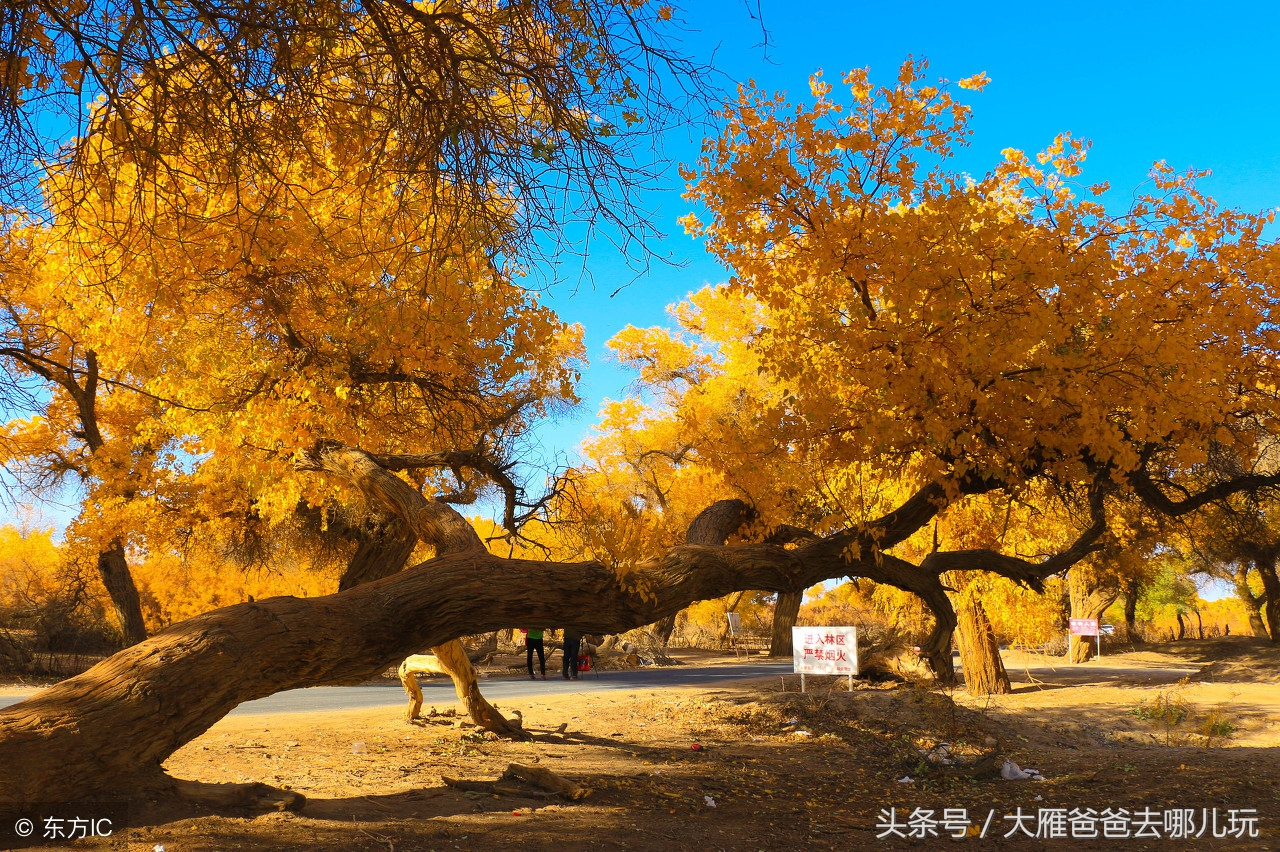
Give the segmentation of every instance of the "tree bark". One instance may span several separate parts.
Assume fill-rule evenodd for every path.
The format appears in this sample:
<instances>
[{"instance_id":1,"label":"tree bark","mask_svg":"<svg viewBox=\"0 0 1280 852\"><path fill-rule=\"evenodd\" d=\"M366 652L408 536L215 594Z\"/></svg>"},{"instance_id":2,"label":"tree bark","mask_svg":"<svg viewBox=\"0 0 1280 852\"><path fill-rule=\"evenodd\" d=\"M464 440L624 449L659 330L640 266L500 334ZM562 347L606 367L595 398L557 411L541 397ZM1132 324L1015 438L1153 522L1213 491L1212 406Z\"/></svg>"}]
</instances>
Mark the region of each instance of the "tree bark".
<instances>
[{"instance_id":1,"label":"tree bark","mask_svg":"<svg viewBox=\"0 0 1280 852\"><path fill-rule=\"evenodd\" d=\"M966 690L974 695L1008 694L1012 692L1011 684L1002 660L993 628L980 602L966 596L956 608L957 622L957 635Z\"/></svg>"},{"instance_id":2,"label":"tree bark","mask_svg":"<svg viewBox=\"0 0 1280 852\"><path fill-rule=\"evenodd\" d=\"M512 623L556 623L595 633L611 633L648 624L695 601L724 596L738 590L790 587L799 578L808 585L848 573L849 566L839 553L789 551L770 545L715 547L683 545L627 574L625 583L600 563L552 563L504 559L475 548L446 554L408 570L329 596L314 598L278 597L214 610L171 627L76 676L0 712L0 765L24 769L0 774L0 805L79 799L147 787L159 775L161 762L241 703L295 687L363 682L424 647L440 648L459 635L499 629Z\"/></svg>"},{"instance_id":3,"label":"tree bark","mask_svg":"<svg viewBox=\"0 0 1280 852\"><path fill-rule=\"evenodd\" d=\"M357 532L357 549L350 559L339 581L339 592L348 589L365 582L380 579L402 570L417 543L418 539L400 519L393 518L379 521L371 521Z\"/></svg>"},{"instance_id":4,"label":"tree bark","mask_svg":"<svg viewBox=\"0 0 1280 852\"><path fill-rule=\"evenodd\" d=\"M1256 560L1254 564L1262 579L1264 603L1263 612L1272 643L1280 644L1280 578L1277 574L1277 548L1270 548Z\"/></svg>"},{"instance_id":5,"label":"tree bark","mask_svg":"<svg viewBox=\"0 0 1280 852\"><path fill-rule=\"evenodd\" d=\"M363 453L330 453L327 462L329 469L350 476L360 476L359 471L365 471L365 480L375 467L381 473L369 481L357 480L368 494L401 516L367 524L360 532L357 549L340 580L339 591L392 575L400 571L422 535L434 536L423 540L436 548L437 553L483 549L483 543L465 518L445 504L430 504L400 480L373 465ZM480 691L477 673L459 639L430 648L435 665L431 670L449 674L457 695L474 722L482 728L510 738L523 739L526 735L519 723L507 719L486 700ZM412 704L415 694L420 707L421 694L412 671L407 672L402 664L399 674ZM496 646L497 632L490 635ZM385 483L382 476L394 481Z\"/></svg>"},{"instance_id":6,"label":"tree bark","mask_svg":"<svg viewBox=\"0 0 1280 852\"><path fill-rule=\"evenodd\" d=\"M769 657L791 658L793 654L792 629L796 624L803 599L803 591L788 591L778 593L774 611L771 642Z\"/></svg>"},{"instance_id":7,"label":"tree bark","mask_svg":"<svg viewBox=\"0 0 1280 852\"><path fill-rule=\"evenodd\" d=\"M1186 626L1181 612L1177 612L1175 615L1178 627L1174 639L1176 641L1180 641L1185 638Z\"/></svg>"},{"instance_id":8,"label":"tree bark","mask_svg":"<svg viewBox=\"0 0 1280 852\"><path fill-rule=\"evenodd\" d=\"M1068 584L1071 603L1071 617L1076 618L1101 619L1102 614L1106 611L1119 595L1119 589L1114 586L1099 583L1097 575L1089 565L1077 565L1068 572ZM1097 640L1093 637L1070 635L1067 656L1070 663L1083 663L1092 658L1095 654Z\"/></svg>"},{"instance_id":9,"label":"tree bark","mask_svg":"<svg viewBox=\"0 0 1280 852\"><path fill-rule=\"evenodd\" d=\"M679 613L675 613L660 620L653 625L653 631L655 636L664 648L667 646L673 633Z\"/></svg>"},{"instance_id":10,"label":"tree bark","mask_svg":"<svg viewBox=\"0 0 1280 852\"><path fill-rule=\"evenodd\" d=\"M1141 589L1140 583L1136 579L1128 578L1123 583L1124 608L1127 637L1132 644L1142 644L1144 640L1141 635L1136 622L1136 609Z\"/></svg>"},{"instance_id":11,"label":"tree bark","mask_svg":"<svg viewBox=\"0 0 1280 852\"><path fill-rule=\"evenodd\" d=\"M117 540L98 554L97 568L120 623L122 638L126 647L142 642L147 636L141 609L139 593L132 577L122 543Z\"/></svg>"},{"instance_id":12,"label":"tree bark","mask_svg":"<svg viewBox=\"0 0 1280 852\"><path fill-rule=\"evenodd\" d=\"M1244 604L1248 617L1250 629L1253 637L1264 639L1270 638L1262 613L1262 609L1266 604L1265 596L1258 596L1254 595L1248 581L1248 565L1242 563L1237 566L1233 574L1233 584L1235 593L1238 599Z\"/></svg>"}]
</instances>

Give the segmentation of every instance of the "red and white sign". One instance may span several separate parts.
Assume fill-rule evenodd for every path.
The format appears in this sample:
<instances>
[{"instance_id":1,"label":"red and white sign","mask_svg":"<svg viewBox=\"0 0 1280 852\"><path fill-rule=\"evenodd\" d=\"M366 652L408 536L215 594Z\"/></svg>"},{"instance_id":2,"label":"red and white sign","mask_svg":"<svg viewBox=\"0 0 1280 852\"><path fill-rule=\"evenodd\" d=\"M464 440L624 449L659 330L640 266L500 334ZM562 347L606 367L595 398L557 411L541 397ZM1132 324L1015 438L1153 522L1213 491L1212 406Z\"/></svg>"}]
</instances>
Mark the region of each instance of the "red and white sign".
<instances>
[{"instance_id":1,"label":"red and white sign","mask_svg":"<svg viewBox=\"0 0 1280 852\"><path fill-rule=\"evenodd\" d=\"M1099 628L1099 619L1069 618L1069 631L1071 635L1092 636L1098 636L1100 631Z\"/></svg>"},{"instance_id":2,"label":"red and white sign","mask_svg":"<svg viewBox=\"0 0 1280 852\"><path fill-rule=\"evenodd\" d=\"M856 627L793 627L793 669L795 673L829 675L858 675Z\"/></svg>"}]
</instances>

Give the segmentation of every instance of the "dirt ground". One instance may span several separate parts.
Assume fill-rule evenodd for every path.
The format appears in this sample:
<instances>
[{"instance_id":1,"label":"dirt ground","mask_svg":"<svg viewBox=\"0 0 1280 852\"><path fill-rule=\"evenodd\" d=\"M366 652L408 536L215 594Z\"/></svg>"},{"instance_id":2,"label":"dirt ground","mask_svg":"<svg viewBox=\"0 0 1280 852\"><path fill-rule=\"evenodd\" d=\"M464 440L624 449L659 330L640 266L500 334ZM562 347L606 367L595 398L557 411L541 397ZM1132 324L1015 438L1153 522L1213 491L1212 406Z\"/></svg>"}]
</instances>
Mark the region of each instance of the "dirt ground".
<instances>
[{"instance_id":1,"label":"dirt ground","mask_svg":"<svg viewBox=\"0 0 1280 852\"><path fill-rule=\"evenodd\" d=\"M658 850L919 849L954 843L993 849L1217 849L1280 849L1280 649L1250 640L1232 639L1156 646L1077 667L1011 653L1006 656L1015 694L989 699L911 685L861 685L852 695L836 682L802 696L794 680L774 677L728 688L558 694L504 703L504 712L521 711L532 742L497 741L454 716L440 715L411 726L389 710L229 717L173 756L165 766L174 776L212 782L260 781L301 791L309 800L301 813L217 814L157 803L135 807L132 827L103 839L40 848L196 852L243 850ZM496 795L447 787L442 779L496 780L511 762L546 768L591 790L591 796L571 803L514 781ZM1128 833L1159 834L1122 840L1074 837L1059 814L1124 808ZM957 775L991 752L1044 774L1041 782ZM945 809L963 809L975 836L952 840L942 823ZM1171 840L1163 816L1192 809L1193 837ZM924 756L944 741L961 760L958 771ZM1003 836L1021 826L1035 832L1066 831L1065 840ZM1212 824L1197 838L1201 818L1216 811L1218 840ZM884 834L890 807L903 837Z\"/></svg>"}]
</instances>

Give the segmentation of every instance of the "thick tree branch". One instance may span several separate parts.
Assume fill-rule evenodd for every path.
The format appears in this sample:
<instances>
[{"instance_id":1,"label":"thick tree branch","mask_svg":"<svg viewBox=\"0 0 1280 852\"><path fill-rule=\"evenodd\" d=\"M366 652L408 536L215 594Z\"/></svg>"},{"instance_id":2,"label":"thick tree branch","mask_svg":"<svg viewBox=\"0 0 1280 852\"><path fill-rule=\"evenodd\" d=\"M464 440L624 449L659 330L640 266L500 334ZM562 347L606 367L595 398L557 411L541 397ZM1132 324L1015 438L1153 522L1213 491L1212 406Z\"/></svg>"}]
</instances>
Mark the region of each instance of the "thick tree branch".
<instances>
[{"instance_id":1,"label":"thick tree branch","mask_svg":"<svg viewBox=\"0 0 1280 852\"><path fill-rule=\"evenodd\" d=\"M1280 472L1269 474L1247 474L1222 481L1179 500L1168 497L1145 469L1131 472L1127 478L1135 494L1153 509L1169 516L1181 516L1211 503L1236 494L1280 487Z\"/></svg>"},{"instance_id":2,"label":"thick tree branch","mask_svg":"<svg viewBox=\"0 0 1280 852\"><path fill-rule=\"evenodd\" d=\"M321 443L297 461L297 469L320 471L335 475L360 488L369 498L402 518L419 540L434 546L439 555L483 548L483 544L469 523L455 510L445 504L427 500L414 488L391 473L362 451L332 443Z\"/></svg>"},{"instance_id":3,"label":"thick tree branch","mask_svg":"<svg viewBox=\"0 0 1280 852\"><path fill-rule=\"evenodd\" d=\"M1105 508L1106 489L1099 483L1091 489L1089 502L1091 523L1068 548L1040 562L1033 562L987 549L952 551L933 551L922 561L921 568L935 574L951 571L983 570L998 574L1038 591L1043 591L1043 579L1066 570L1090 554L1102 548L1099 542L1107 527Z\"/></svg>"}]
</instances>

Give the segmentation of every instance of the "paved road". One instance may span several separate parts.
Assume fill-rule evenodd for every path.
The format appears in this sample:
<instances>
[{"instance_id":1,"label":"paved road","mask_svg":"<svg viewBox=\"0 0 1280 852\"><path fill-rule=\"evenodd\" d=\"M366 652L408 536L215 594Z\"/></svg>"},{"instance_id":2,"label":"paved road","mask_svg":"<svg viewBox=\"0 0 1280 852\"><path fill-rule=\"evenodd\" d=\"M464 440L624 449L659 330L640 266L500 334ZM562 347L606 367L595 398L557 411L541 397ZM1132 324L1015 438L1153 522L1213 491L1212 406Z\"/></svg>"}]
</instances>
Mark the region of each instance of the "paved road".
<instances>
[{"instance_id":1,"label":"paved road","mask_svg":"<svg viewBox=\"0 0 1280 852\"><path fill-rule=\"evenodd\" d=\"M575 682L561 680L558 671L551 673L546 681L533 681L525 678L482 680L481 687L486 697L492 700L571 692L591 692L679 686L701 686L764 677L775 677L792 672L792 664L789 660L781 663L757 663L713 666L683 666L627 671L592 672ZM343 687L317 687L285 691L265 698L247 702L234 709L231 715L295 713L332 710L351 710L380 707L399 707L407 703L403 689L397 684ZM425 706L450 704L457 700L451 683L443 678L421 681ZM11 705L30 695L0 695L0 707Z\"/></svg>"},{"instance_id":2,"label":"paved road","mask_svg":"<svg viewBox=\"0 0 1280 852\"><path fill-rule=\"evenodd\" d=\"M561 680L556 669L545 682L518 678L482 680L482 690L490 700L507 699L568 692L593 692L678 686L705 686L732 681L789 674L793 665L788 661L777 663L756 662L748 664L708 666L684 666L584 674L584 679L574 683ZM1193 667L1113 665L1106 658L1075 667L1042 658L1011 660L1005 657L1009 675L1017 686L1026 682L1029 676L1044 684L1067 685L1126 682L1136 685L1170 683L1199 671ZM317 687L287 691L240 705L230 715L294 713L401 706L407 701L399 684L346 687ZM457 701L451 683L443 678L422 681L425 706L447 705ZM0 693L0 709L18 702L34 693Z\"/></svg>"}]
</instances>

